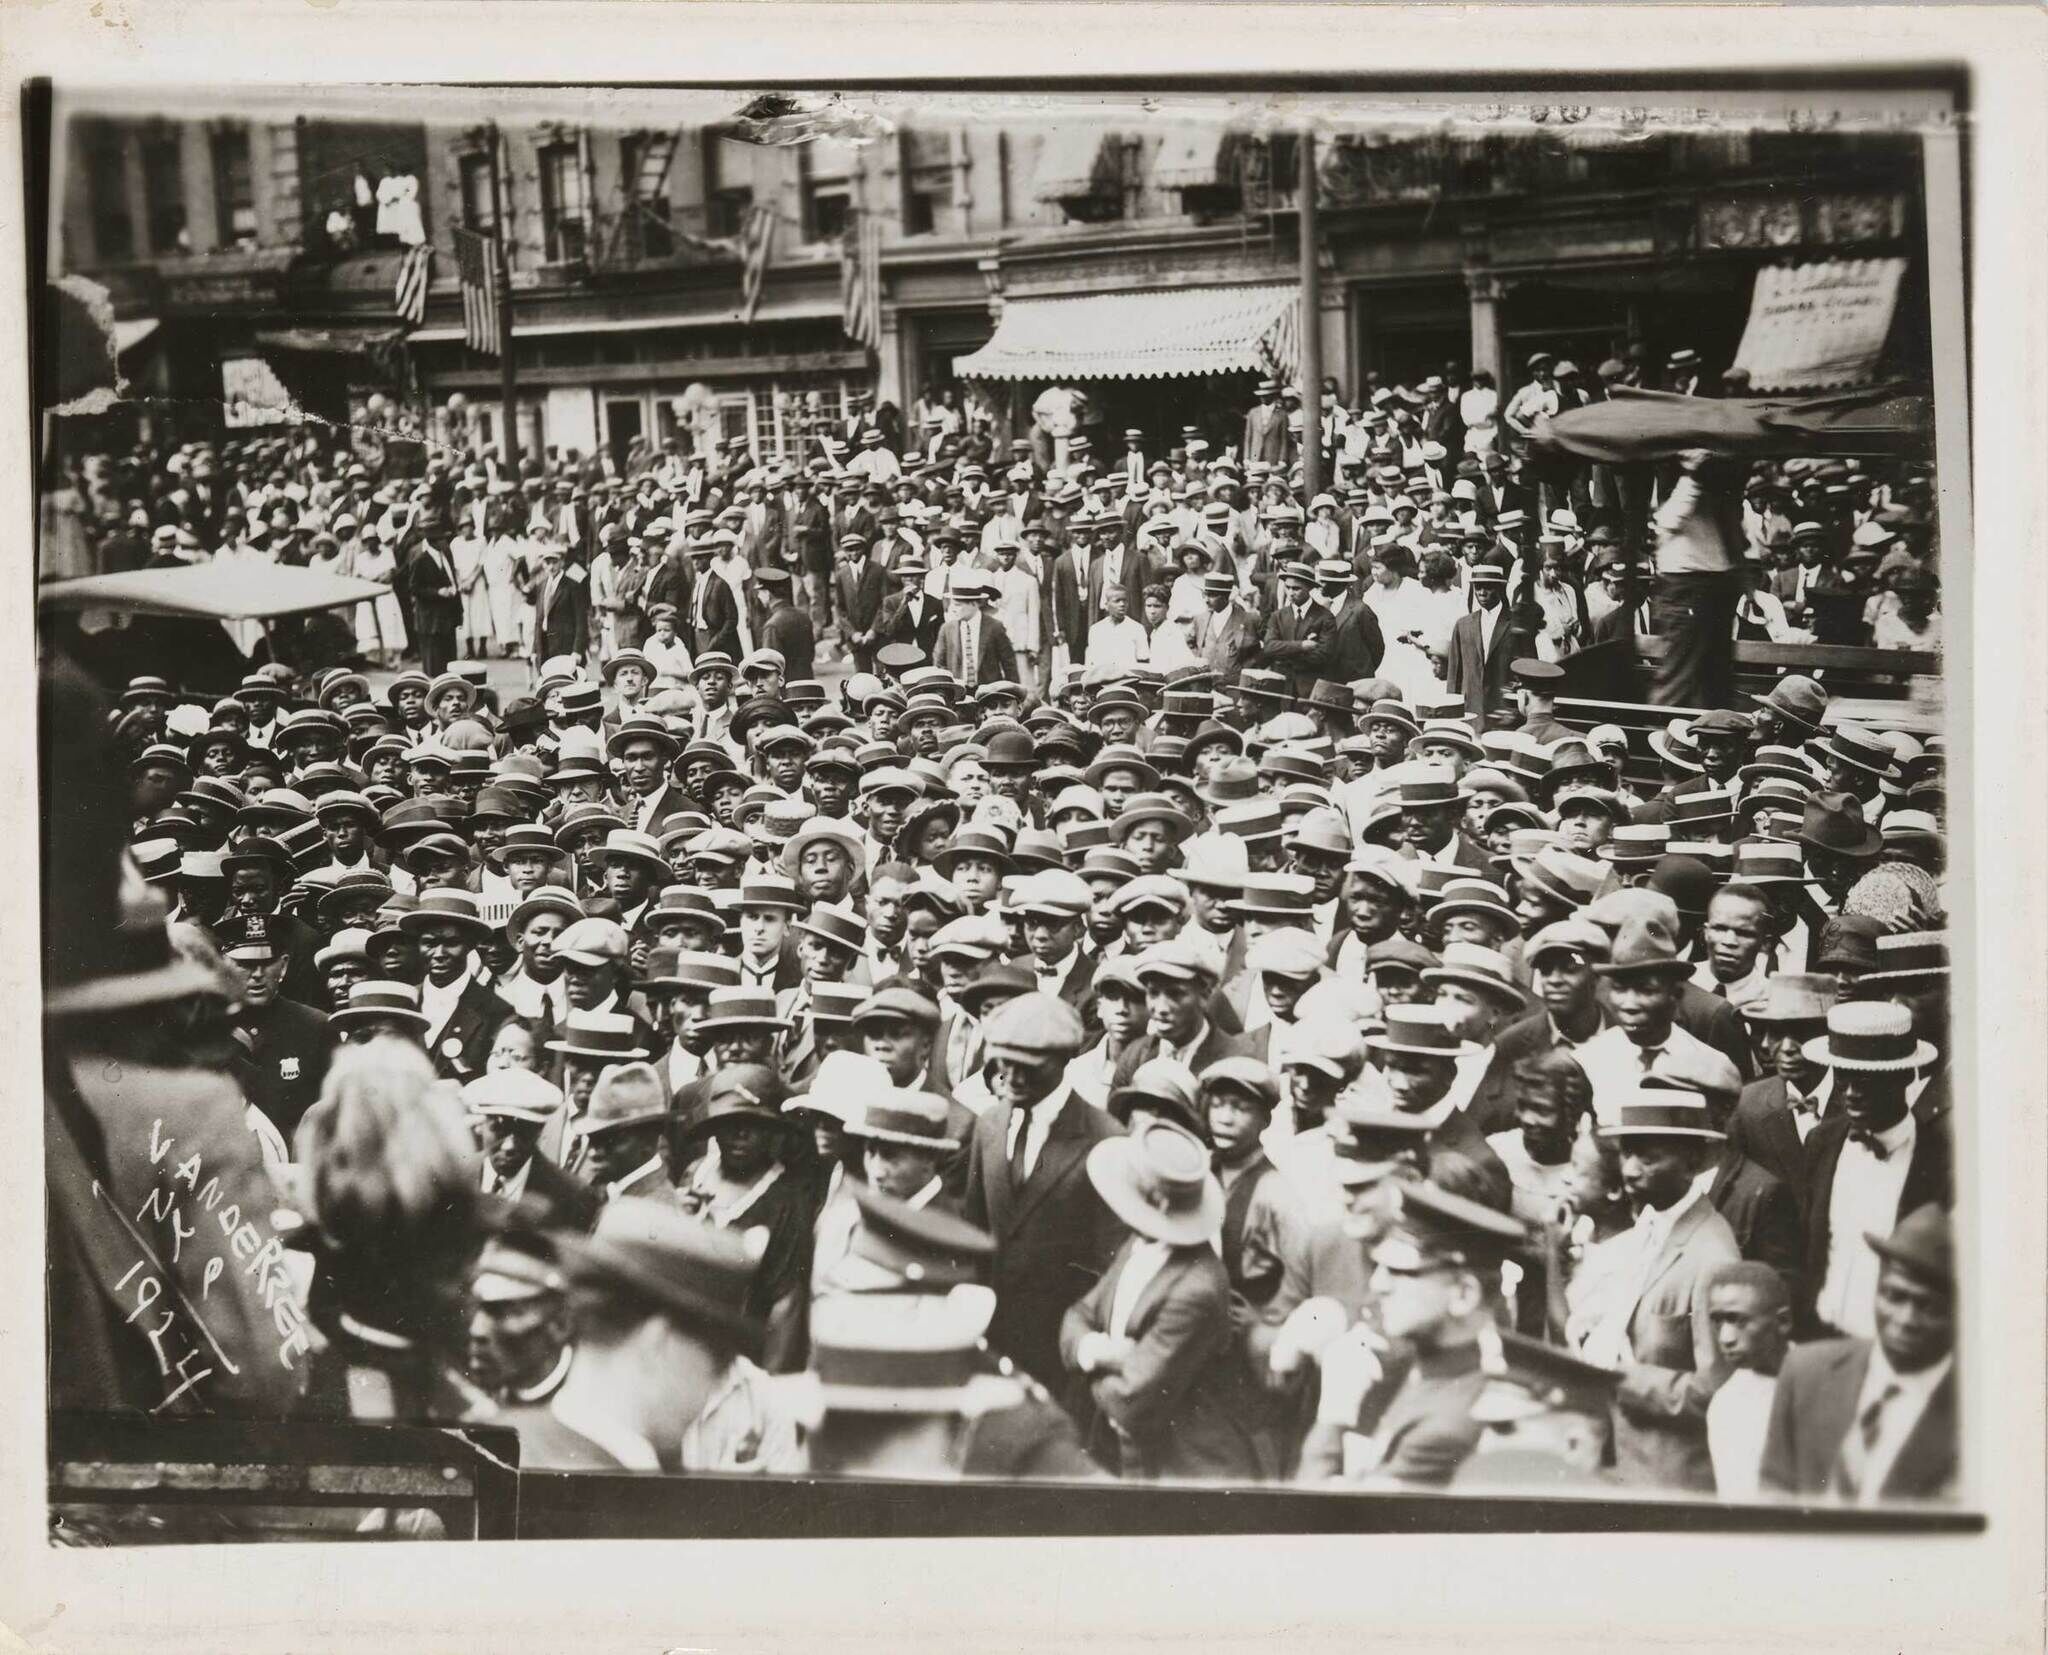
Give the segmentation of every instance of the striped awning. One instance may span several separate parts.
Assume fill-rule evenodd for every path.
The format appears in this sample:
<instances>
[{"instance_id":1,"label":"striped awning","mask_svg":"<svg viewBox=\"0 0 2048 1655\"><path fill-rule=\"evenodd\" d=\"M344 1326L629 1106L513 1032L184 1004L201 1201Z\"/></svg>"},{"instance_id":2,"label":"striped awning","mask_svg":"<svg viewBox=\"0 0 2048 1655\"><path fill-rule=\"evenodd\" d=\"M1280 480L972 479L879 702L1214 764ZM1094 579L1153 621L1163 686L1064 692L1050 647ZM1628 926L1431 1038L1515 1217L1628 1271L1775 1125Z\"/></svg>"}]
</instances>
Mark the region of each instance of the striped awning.
<instances>
[{"instance_id":1,"label":"striped awning","mask_svg":"<svg viewBox=\"0 0 2048 1655\"><path fill-rule=\"evenodd\" d=\"M1078 125L1057 127L1045 135L1033 174L1031 198L1043 204L1084 197L1111 197L1121 194L1121 137L1100 127Z\"/></svg>"},{"instance_id":2,"label":"striped awning","mask_svg":"<svg viewBox=\"0 0 2048 1655\"><path fill-rule=\"evenodd\" d=\"M1007 302L994 337L979 351L953 359L955 374L968 378L1028 380L1159 378L1238 372L1293 375L1298 347L1299 288L1291 283L1160 290Z\"/></svg>"},{"instance_id":3,"label":"striped awning","mask_svg":"<svg viewBox=\"0 0 2048 1655\"><path fill-rule=\"evenodd\" d=\"M1216 127L1171 128L1164 136L1151 168L1151 181L1156 190L1171 191L1213 187L1230 181L1228 176L1232 133Z\"/></svg>"}]
</instances>

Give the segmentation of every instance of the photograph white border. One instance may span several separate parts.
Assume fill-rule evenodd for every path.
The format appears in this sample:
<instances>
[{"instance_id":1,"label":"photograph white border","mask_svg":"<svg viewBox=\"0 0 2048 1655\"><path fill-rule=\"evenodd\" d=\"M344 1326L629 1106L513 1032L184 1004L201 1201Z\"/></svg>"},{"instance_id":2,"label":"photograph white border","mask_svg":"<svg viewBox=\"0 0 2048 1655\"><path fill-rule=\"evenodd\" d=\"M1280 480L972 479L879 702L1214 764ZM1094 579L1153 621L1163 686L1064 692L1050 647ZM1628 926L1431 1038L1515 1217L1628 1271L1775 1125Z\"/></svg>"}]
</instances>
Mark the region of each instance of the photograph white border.
<instances>
[{"instance_id":1,"label":"photograph white border","mask_svg":"<svg viewBox=\"0 0 2048 1655\"><path fill-rule=\"evenodd\" d=\"M1972 1150L1959 1165L1970 1504L1990 1517L1982 1535L1899 1539L1642 1535L578 1545L521 1548L291 1546L93 1553L51 1550L44 1539L40 1152L31 1091L38 1009L35 880L0 888L0 982L18 1039L15 1153L0 1159L0 1184L25 1240L0 1313L0 1528L7 1564L0 1622L29 1647L59 1650L612 1649L1029 1648L1089 1641L1105 1650L1193 1638L1212 1648L1389 1640L1394 1648L1583 1649L1591 1637L1625 1648L2038 1649L2042 1641L2044 1059L2043 686L2048 586L2041 567L2048 314L2041 250L2048 52L2038 11L1984 7L1643 7L742 6L409 4L407 0L306 0L286 5L52 0L7 8L0 54L16 103L0 139L0 189L22 201L20 82L218 87L250 81L596 83L656 65L679 83L889 85L914 80L1215 77L1218 90L1287 75L1343 76L1492 76L1569 99L1572 74L1597 66L1590 97L1612 96L1610 77L1645 74L1674 87L1714 73L1860 75L1926 62L1967 64L1974 480L1941 427L1942 491L1963 490L1977 553L1947 568L1949 615L1968 614L1967 647L1949 684L1959 827L1951 858L1958 887L1977 891L1957 954L1958 1092ZM19 388L0 414L0 473L26 565L34 521L29 404ZM7 832L18 870L37 866L33 725L6 720ZM0 282L0 367L27 386L23 225L0 212L7 280ZM21 578L0 605L12 706L33 704L31 583ZM1955 409L1964 357L1936 315L1937 409ZM1818 84L1803 104L1875 97Z\"/></svg>"}]
</instances>

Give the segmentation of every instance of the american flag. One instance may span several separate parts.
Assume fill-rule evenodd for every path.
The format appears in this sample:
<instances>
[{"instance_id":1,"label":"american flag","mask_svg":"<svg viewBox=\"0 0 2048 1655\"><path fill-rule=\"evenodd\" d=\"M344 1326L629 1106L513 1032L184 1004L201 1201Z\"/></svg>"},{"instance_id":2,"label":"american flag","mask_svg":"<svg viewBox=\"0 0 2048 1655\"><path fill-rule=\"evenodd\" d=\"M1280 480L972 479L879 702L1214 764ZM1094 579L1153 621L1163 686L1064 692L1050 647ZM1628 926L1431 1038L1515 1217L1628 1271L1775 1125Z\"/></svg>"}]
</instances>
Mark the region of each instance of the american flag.
<instances>
[{"instance_id":1,"label":"american flag","mask_svg":"<svg viewBox=\"0 0 2048 1655\"><path fill-rule=\"evenodd\" d=\"M401 319L415 327L421 325L424 319L431 276L432 246L424 242L407 250L399 268L394 294L395 312Z\"/></svg>"},{"instance_id":2,"label":"american flag","mask_svg":"<svg viewBox=\"0 0 2048 1655\"><path fill-rule=\"evenodd\" d=\"M495 238L459 228L453 231L463 302L465 338L470 348L483 353L499 354L499 277L502 253Z\"/></svg>"},{"instance_id":3,"label":"american flag","mask_svg":"<svg viewBox=\"0 0 2048 1655\"><path fill-rule=\"evenodd\" d=\"M771 252L776 215L773 205L757 204L750 209L740 237L743 265L743 295L741 318L743 324L751 324L757 309Z\"/></svg>"},{"instance_id":4,"label":"american flag","mask_svg":"<svg viewBox=\"0 0 2048 1655\"><path fill-rule=\"evenodd\" d=\"M846 336L868 348L878 348L881 334L880 317L880 278L881 222L877 216L858 210L851 215L841 241L841 279L843 330Z\"/></svg>"}]
</instances>

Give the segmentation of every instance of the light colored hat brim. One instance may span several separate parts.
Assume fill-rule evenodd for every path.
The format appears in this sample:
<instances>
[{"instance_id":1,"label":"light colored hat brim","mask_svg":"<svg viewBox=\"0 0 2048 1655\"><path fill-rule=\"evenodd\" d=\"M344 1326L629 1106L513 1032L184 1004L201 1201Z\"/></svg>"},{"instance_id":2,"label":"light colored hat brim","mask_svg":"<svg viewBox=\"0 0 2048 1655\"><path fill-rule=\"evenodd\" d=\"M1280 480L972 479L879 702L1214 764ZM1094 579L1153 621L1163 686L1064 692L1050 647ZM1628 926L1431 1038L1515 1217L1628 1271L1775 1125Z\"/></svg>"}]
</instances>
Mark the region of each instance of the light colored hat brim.
<instances>
[{"instance_id":1,"label":"light colored hat brim","mask_svg":"<svg viewBox=\"0 0 2048 1655\"><path fill-rule=\"evenodd\" d=\"M939 1152L951 1152L960 1149L960 1141L956 1139L934 1138L864 1126L855 1121L848 1123L846 1130L849 1137L927 1149Z\"/></svg>"},{"instance_id":2,"label":"light colored hat brim","mask_svg":"<svg viewBox=\"0 0 2048 1655\"><path fill-rule=\"evenodd\" d=\"M376 1021L395 1019L413 1024L423 1033L430 1027L430 1020L424 1013L402 1008L346 1008L331 1014L328 1020L328 1028L335 1032L341 1032Z\"/></svg>"},{"instance_id":3,"label":"light colored hat brim","mask_svg":"<svg viewBox=\"0 0 2048 1655\"><path fill-rule=\"evenodd\" d=\"M783 1017L758 1017L742 1016L700 1020L695 1026L696 1030L707 1033L715 1030L730 1029L770 1029L787 1030L793 1026L791 1020ZM551 1045L549 1049L563 1049Z\"/></svg>"},{"instance_id":4,"label":"light colored hat brim","mask_svg":"<svg viewBox=\"0 0 2048 1655\"><path fill-rule=\"evenodd\" d=\"M1893 1059L1865 1059L1843 1058L1831 1054L1829 1036L1824 1035L1802 1043L1802 1053L1808 1061L1827 1068L1872 1073L1907 1073L1924 1067L1933 1062L1938 1054L1936 1048L1929 1042L1917 1039L1912 1054ZM1858 981L1868 981L1871 974L1866 974Z\"/></svg>"},{"instance_id":5,"label":"light colored hat brim","mask_svg":"<svg viewBox=\"0 0 2048 1655\"><path fill-rule=\"evenodd\" d=\"M1091 1153L1086 1163L1089 1179L1113 1213L1137 1234L1172 1245L1200 1245L1212 1242L1221 1232L1226 1202L1221 1187L1212 1174L1206 1179L1199 1205L1187 1212L1168 1213L1144 1200L1129 1180L1127 1148L1101 1156ZM1129 1146L1129 1138L1109 1138L1103 1143Z\"/></svg>"},{"instance_id":6,"label":"light colored hat brim","mask_svg":"<svg viewBox=\"0 0 2048 1655\"><path fill-rule=\"evenodd\" d=\"M564 1055L608 1060L620 1064L637 1061L645 1061L653 1055L647 1049L636 1047L624 1051L604 1050L582 1047L568 1041L551 1041L544 1044L544 1049Z\"/></svg>"},{"instance_id":7,"label":"light colored hat brim","mask_svg":"<svg viewBox=\"0 0 2048 1655\"><path fill-rule=\"evenodd\" d=\"M1367 1034L1363 1039L1364 1045L1369 1049L1456 1060L1476 1055L1485 1049L1475 1042L1460 1040L1455 1048L1424 1046L1398 1041L1384 1035ZM1387 962L1398 965L1406 962ZM1293 1056L1288 1061L1298 1061Z\"/></svg>"},{"instance_id":8,"label":"light colored hat brim","mask_svg":"<svg viewBox=\"0 0 2048 1655\"><path fill-rule=\"evenodd\" d=\"M998 1375L975 1375L958 1387L903 1388L822 1384L817 1388L827 1410L853 1413L956 1414L972 1417L1017 1405L1024 1397L1016 1382Z\"/></svg>"}]
</instances>

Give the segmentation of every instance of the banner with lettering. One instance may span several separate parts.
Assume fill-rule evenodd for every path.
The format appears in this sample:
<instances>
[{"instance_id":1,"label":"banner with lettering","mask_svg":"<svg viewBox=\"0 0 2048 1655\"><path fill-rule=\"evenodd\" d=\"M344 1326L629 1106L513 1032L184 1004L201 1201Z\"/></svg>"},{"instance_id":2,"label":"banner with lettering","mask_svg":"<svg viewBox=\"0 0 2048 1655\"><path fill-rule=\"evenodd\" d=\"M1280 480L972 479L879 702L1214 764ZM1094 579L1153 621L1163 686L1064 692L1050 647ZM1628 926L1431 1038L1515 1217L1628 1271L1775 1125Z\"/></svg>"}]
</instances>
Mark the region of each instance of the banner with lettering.
<instances>
[{"instance_id":1,"label":"banner with lettering","mask_svg":"<svg viewBox=\"0 0 2048 1655\"><path fill-rule=\"evenodd\" d=\"M1901 258L1873 258L1765 268L1757 273L1749 319L1733 368L1748 371L1752 389L1759 392L1816 390L1865 384L1875 373L1890 327L1905 263Z\"/></svg>"}]
</instances>

